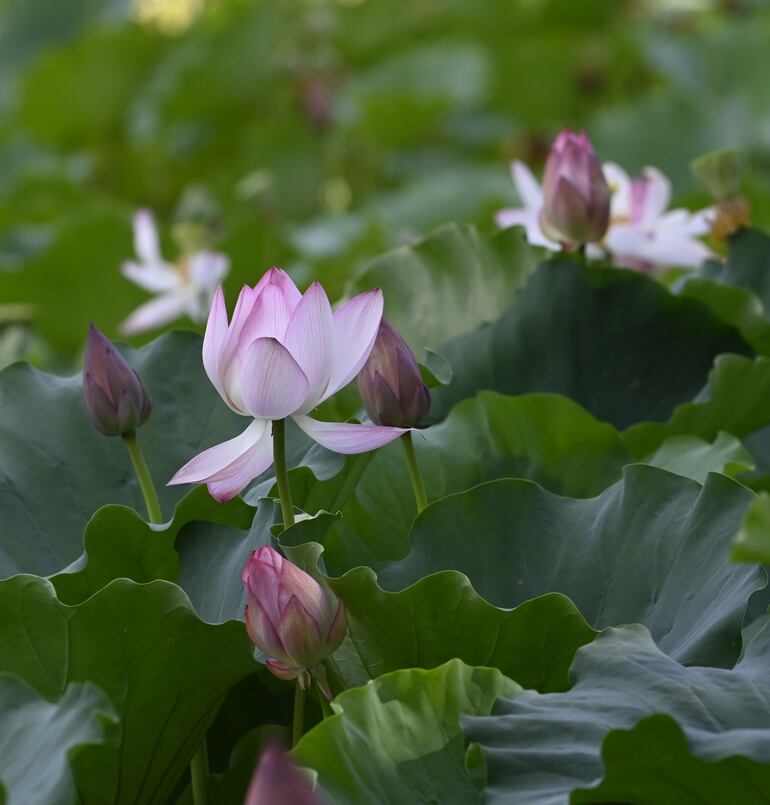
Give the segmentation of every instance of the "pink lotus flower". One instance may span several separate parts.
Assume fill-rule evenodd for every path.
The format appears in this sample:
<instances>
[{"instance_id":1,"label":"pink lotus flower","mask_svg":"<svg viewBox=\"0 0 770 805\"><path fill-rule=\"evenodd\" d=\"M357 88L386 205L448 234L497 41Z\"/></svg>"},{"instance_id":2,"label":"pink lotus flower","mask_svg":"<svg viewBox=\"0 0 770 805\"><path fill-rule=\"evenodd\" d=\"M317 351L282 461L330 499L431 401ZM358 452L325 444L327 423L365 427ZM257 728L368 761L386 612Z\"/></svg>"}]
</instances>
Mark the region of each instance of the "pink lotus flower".
<instances>
[{"instance_id":1,"label":"pink lotus flower","mask_svg":"<svg viewBox=\"0 0 770 805\"><path fill-rule=\"evenodd\" d=\"M714 210L708 209L695 213L682 209L668 210L671 193L670 182L658 169L650 167L645 168L642 177L631 180L624 170L614 163L605 163L602 169L612 194L610 206L610 224L601 245L588 244L587 255L590 259L602 259L609 250L616 265L645 270L673 265L696 267L713 254L698 238L708 233ZM524 162L514 161L511 175L524 207L500 210L494 218L501 228L523 226L529 243L555 251L562 249L560 243L547 237L540 226L540 212L543 206L543 193L536 179Z\"/></svg>"},{"instance_id":2,"label":"pink lotus flower","mask_svg":"<svg viewBox=\"0 0 770 805\"><path fill-rule=\"evenodd\" d=\"M245 615L246 625L249 636L256 646L270 658L266 664L273 674L282 679L298 679L301 687L308 688L312 676L328 698L332 698L321 662L337 649L344 638L347 625L345 607L310 576L287 560L268 545L253 552L244 567L242 575L248 598Z\"/></svg>"},{"instance_id":3,"label":"pink lotus flower","mask_svg":"<svg viewBox=\"0 0 770 805\"><path fill-rule=\"evenodd\" d=\"M320 805L320 801L316 795L310 782L283 752L279 746L273 743L268 745L263 751L257 767L252 778L243 805Z\"/></svg>"},{"instance_id":4,"label":"pink lotus flower","mask_svg":"<svg viewBox=\"0 0 770 805\"><path fill-rule=\"evenodd\" d=\"M226 255L207 251L197 251L185 256L175 264L167 262L161 254L158 235L153 216L149 210L143 209L136 212L133 219L134 243L135 251L139 261L126 261L120 269L125 277L140 287L156 295L153 299L141 305L121 324L121 333L129 335L160 327L186 314L195 323L203 322L208 315L215 289L229 271L229 261Z\"/></svg>"},{"instance_id":5,"label":"pink lotus flower","mask_svg":"<svg viewBox=\"0 0 770 805\"><path fill-rule=\"evenodd\" d=\"M382 315L383 301L380 289L354 296L333 312L321 284L313 283L303 296L285 272L275 268L268 271L254 288L243 287L229 324L221 286L216 292L206 330L203 347L203 364L211 381L232 411L254 419L240 436L206 450L176 472L169 484L206 483L212 496L223 502L238 494L248 483L269 467L273 462L271 421L291 417L308 436L331 451L348 454L364 452L380 447L404 433L404 429L344 423L319 422L307 415L313 408L350 382L357 375L370 354Z\"/></svg>"},{"instance_id":6,"label":"pink lotus flower","mask_svg":"<svg viewBox=\"0 0 770 805\"><path fill-rule=\"evenodd\" d=\"M610 207L610 192L599 162L585 131L577 134L567 129L560 133L553 144L546 163L543 184L543 205L540 215L540 227L550 239L574 245L580 245L601 240L607 230Z\"/></svg>"}]
</instances>

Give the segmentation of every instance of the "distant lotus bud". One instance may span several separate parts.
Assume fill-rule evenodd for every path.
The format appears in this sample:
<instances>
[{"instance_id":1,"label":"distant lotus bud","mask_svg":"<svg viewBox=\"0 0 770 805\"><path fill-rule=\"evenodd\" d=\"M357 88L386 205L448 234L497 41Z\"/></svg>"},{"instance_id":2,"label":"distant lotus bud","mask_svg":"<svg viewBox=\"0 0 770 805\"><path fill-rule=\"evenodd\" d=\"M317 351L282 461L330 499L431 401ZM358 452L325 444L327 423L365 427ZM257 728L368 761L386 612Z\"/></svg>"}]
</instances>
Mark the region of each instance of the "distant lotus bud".
<instances>
[{"instance_id":1,"label":"distant lotus bud","mask_svg":"<svg viewBox=\"0 0 770 805\"><path fill-rule=\"evenodd\" d=\"M270 744L263 752L253 776L244 801L244 805L320 805L320 800L316 795L310 782L276 744Z\"/></svg>"},{"instance_id":2,"label":"distant lotus bud","mask_svg":"<svg viewBox=\"0 0 770 805\"><path fill-rule=\"evenodd\" d=\"M245 617L248 634L257 647L270 658L266 664L273 674L282 679L298 679L301 687L308 688L312 676L327 697L332 698L321 662L339 647L345 635L347 624L345 608L342 602L337 600L312 577L294 565L268 545L253 552L244 567L242 575L248 598Z\"/></svg>"},{"instance_id":3,"label":"distant lotus bud","mask_svg":"<svg viewBox=\"0 0 770 805\"><path fill-rule=\"evenodd\" d=\"M149 418L152 408L152 401L141 379L118 352L115 347L92 323L89 330L83 373L83 397L90 418L94 426L105 435L116 436L128 433L138 428Z\"/></svg>"},{"instance_id":4,"label":"distant lotus bud","mask_svg":"<svg viewBox=\"0 0 770 805\"><path fill-rule=\"evenodd\" d=\"M368 359L358 377L358 389L368 414L375 424L398 427L415 427L421 423L429 411L431 402L430 392L422 379L417 361L408 346L398 333L383 319L380 324L375 343Z\"/></svg>"},{"instance_id":5,"label":"distant lotus bud","mask_svg":"<svg viewBox=\"0 0 770 805\"><path fill-rule=\"evenodd\" d=\"M544 205L540 215L540 224L544 234L553 240L572 245L580 245L601 240L606 233L609 223L611 194L600 163L585 132L577 134L569 130L564 130L557 137L552 147L546 163L543 182L543 193Z\"/></svg>"}]
</instances>

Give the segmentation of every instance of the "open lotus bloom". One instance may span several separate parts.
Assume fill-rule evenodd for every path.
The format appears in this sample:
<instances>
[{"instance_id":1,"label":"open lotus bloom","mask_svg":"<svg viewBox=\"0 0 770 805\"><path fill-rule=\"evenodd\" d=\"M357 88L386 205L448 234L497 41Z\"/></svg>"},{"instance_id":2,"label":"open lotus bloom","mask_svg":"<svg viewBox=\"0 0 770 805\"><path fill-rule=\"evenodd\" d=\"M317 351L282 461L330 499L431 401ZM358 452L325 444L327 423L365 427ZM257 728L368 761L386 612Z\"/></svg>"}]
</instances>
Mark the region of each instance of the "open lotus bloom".
<instances>
[{"instance_id":1,"label":"open lotus bloom","mask_svg":"<svg viewBox=\"0 0 770 805\"><path fill-rule=\"evenodd\" d=\"M284 270L273 268L253 287L243 287L229 324L221 286L217 289L207 325L203 347L203 364L211 381L231 410L253 420L240 436L202 452L177 472L169 484L206 483L212 496L223 502L233 497L273 463L271 421L291 417L308 436L331 451L347 454L366 452L390 442L405 432L402 428L322 422L309 417L307 413L354 379L372 351L382 315L384 298L378 289L354 297L333 311L322 285L314 282L303 296Z\"/></svg>"},{"instance_id":2,"label":"open lotus bloom","mask_svg":"<svg viewBox=\"0 0 770 805\"><path fill-rule=\"evenodd\" d=\"M136 309L121 325L121 330L126 336L160 327L185 315L197 323L205 321L209 311L215 290L229 270L229 262L226 255L214 252L200 251L189 254L174 264L167 262L161 254L156 226L151 211L142 209L136 212L133 219L134 245L138 261L126 261L121 268L123 275L140 287L157 296Z\"/></svg>"},{"instance_id":3,"label":"open lotus bloom","mask_svg":"<svg viewBox=\"0 0 770 805\"><path fill-rule=\"evenodd\" d=\"M671 194L670 182L659 170L649 167L644 169L642 177L632 179L615 163L604 163L602 169L611 193L609 225L601 245L589 244L587 254L589 258L599 259L609 250L616 265L645 270L672 265L694 267L713 254L698 238L709 232L713 210L708 209L695 213L682 209L668 210ZM530 243L556 251L561 249L561 244L546 235L541 228L540 215L544 203L542 189L532 173L524 163L516 160L512 165L513 180L523 204L522 208L500 210L494 218L501 228L522 226Z\"/></svg>"},{"instance_id":4,"label":"open lotus bloom","mask_svg":"<svg viewBox=\"0 0 770 805\"><path fill-rule=\"evenodd\" d=\"M248 599L245 614L246 627L251 641L268 656L267 666L275 676L284 679L298 679L300 686L306 689L313 677L328 699L332 697L321 662L339 647L345 635L347 624L344 604L337 600L312 577L283 557L270 546L263 546L251 554L243 569L242 576Z\"/></svg>"}]
</instances>

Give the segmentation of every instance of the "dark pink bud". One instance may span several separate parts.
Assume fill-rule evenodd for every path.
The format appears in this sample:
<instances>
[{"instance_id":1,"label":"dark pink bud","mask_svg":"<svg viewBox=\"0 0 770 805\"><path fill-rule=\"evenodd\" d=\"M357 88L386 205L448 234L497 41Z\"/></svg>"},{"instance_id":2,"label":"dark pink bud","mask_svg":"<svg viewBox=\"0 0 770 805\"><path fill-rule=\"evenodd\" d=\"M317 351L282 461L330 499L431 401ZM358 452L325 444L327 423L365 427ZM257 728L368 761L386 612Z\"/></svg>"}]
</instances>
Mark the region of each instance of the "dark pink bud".
<instances>
[{"instance_id":1,"label":"dark pink bud","mask_svg":"<svg viewBox=\"0 0 770 805\"><path fill-rule=\"evenodd\" d=\"M563 130L557 137L551 149L546 163L543 184L544 205L540 215L540 224L545 235L554 240L573 245L580 245L601 240L607 231L609 222L611 194L600 163L585 132L577 134L569 130Z\"/></svg>"},{"instance_id":2,"label":"dark pink bud","mask_svg":"<svg viewBox=\"0 0 770 805\"><path fill-rule=\"evenodd\" d=\"M252 779L243 805L320 805L321 801L316 795L310 782L283 752L279 746L271 743L263 752Z\"/></svg>"},{"instance_id":3,"label":"dark pink bud","mask_svg":"<svg viewBox=\"0 0 770 805\"><path fill-rule=\"evenodd\" d=\"M418 426L429 412L431 401L430 392L422 379L417 361L405 341L386 321L382 318L374 345L369 357L358 377L358 389L368 414L375 424L405 428Z\"/></svg>"},{"instance_id":4,"label":"dark pink bud","mask_svg":"<svg viewBox=\"0 0 770 805\"><path fill-rule=\"evenodd\" d=\"M263 546L251 554L243 569L242 576L248 599L245 617L248 634L257 647L268 656L267 666L278 678L289 679L298 678L305 688L313 676L327 695L331 698L320 663L338 648L345 636L347 621L344 605L309 575L283 557L270 546Z\"/></svg>"},{"instance_id":5,"label":"dark pink bud","mask_svg":"<svg viewBox=\"0 0 770 805\"><path fill-rule=\"evenodd\" d=\"M140 377L127 363L114 346L92 323L89 330L83 373L83 397L90 418L94 426L105 435L116 436L131 432L146 422L152 410L152 401Z\"/></svg>"}]
</instances>

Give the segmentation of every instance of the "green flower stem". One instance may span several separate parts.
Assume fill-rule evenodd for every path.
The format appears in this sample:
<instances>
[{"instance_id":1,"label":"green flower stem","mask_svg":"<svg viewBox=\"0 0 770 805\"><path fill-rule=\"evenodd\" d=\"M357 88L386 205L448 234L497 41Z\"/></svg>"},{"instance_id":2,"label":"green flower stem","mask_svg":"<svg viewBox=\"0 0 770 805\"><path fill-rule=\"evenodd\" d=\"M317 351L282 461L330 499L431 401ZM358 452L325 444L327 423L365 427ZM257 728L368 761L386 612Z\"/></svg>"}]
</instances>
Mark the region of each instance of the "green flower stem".
<instances>
[{"instance_id":1,"label":"green flower stem","mask_svg":"<svg viewBox=\"0 0 770 805\"><path fill-rule=\"evenodd\" d=\"M208 799L208 756L205 738L193 757L190 765L191 773L191 781L192 797L194 805L207 805Z\"/></svg>"},{"instance_id":2,"label":"green flower stem","mask_svg":"<svg viewBox=\"0 0 770 805\"><path fill-rule=\"evenodd\" d=\"M161 524L163 520L158 497L147 465L137 439L135 431L129 431L121 436L127 448L145 501L149 522L155 524Z\"/></svg>"},{"instance_id":3,"label":"green flower stem","mask_svg":"<svg viewBox=\"0 0 770 805\"><path fill-rule=\"evenodd\" d=\"M298 678L295 690L293 718L292 747L296 746L304 732L304 716L306 695L306 691L302 688Z\"/></svg>"},{"instance_id":4,"label":"green flower stem","mask_svg":"<svg viewBox=\"0 0 770 805\"><path fill-rule=\"evenodd\" d=\"M324 719L333 715L334 714L331 708L329 701L324 693L317 686L318 698L320 703L322 714Z\"/></svg>"},{"instance_id":5,"label":"green flower stem","mask_svg":"<svg viewBox=\"0 0 770 805\"><path fill-rule=\"evenodd\" d=\"M287 472L285 450L285 419L280 420L273 420L272 425L274 464L284 524L284 530L295 524L290 486Z\"/></svg>"},{"instance_id":6,"label":"green flower stem","mask_svg":"<svg viewBox=\"0 0 770 805\"><path fill-rule=\"evenodd\" d=\"M427 498L423 479L415 455L412 439L412 432L408 431L400 437L403 446L410 477L414 492L418 513L424 510L427 505Z\"/></svg>"},{"instance_id":7,"label":"green flower stem","mask_svg":"<svg viewBox=\"0 0 770 805\"><path fill-rule=\"evenodd\" d=\"M163 520L159 500L147 465L137 439L135 431L131 431L122 435L123 440L127 448L145 500L149 521L154 524L161 524ZM204 739L193 757L190 765L191 777L191 786L194 805L207 805L208 799L208 761L206 744Z\"/></svg>"}]
</instances>

